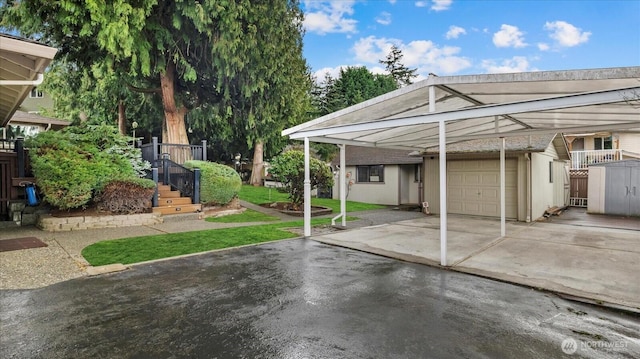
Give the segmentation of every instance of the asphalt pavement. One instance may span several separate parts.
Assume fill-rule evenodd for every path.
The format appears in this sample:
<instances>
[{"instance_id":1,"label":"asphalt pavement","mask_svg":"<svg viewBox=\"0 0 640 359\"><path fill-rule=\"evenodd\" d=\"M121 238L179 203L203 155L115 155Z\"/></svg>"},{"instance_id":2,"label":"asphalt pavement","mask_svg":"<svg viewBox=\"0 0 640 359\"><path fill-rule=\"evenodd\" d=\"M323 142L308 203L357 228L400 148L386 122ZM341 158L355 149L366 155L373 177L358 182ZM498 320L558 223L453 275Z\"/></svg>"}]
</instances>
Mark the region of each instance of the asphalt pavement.
<instances>
[{"instance_id":1,"label":"asphalt pavement","mask_svg":"<svg viewBox=\"0 0 640 359\"><path fill-rule=\"evenodd\" d=\"M295 239L133 266L130 270L94 277L83 277L37 289L0 291L0 358L413 358L640 358L640 321L638 316L565 300L546 292L451 271L392 259L303 239Z\"/></svg>"}]
</instances>

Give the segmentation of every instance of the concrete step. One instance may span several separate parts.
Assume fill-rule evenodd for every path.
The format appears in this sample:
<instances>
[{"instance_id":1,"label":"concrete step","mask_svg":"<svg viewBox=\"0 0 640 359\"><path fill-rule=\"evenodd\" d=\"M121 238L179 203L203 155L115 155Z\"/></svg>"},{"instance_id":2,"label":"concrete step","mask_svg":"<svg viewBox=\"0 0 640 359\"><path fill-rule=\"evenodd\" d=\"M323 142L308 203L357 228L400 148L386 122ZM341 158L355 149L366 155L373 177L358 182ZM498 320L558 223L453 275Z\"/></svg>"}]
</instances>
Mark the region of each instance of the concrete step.
<instances>
[{"instance_id":1,"label":"concrete step","mask_svg":"<svg viewBox=\"0 0 640 359\"><path fill-rule=\"evenodd\" d=\"M191 198L187 197L180 197L176 198L159 198L158 201L158 206L168 206L173 205L173 206L177 205L181 205L192 204Z\"/></svg>"},{"instance_id":2,"label":"concrete step","mask_svg":"<svg viewBox=\"0 0 640 359\"><path fill-rule=\"evenodd\" d=\"M157 214L166 215L182 213L192 213L199 212L203 209L201 204L189 204L185 205L179 205L169 206L153 207L153 213Z\"/></svg>"}]
</instances>

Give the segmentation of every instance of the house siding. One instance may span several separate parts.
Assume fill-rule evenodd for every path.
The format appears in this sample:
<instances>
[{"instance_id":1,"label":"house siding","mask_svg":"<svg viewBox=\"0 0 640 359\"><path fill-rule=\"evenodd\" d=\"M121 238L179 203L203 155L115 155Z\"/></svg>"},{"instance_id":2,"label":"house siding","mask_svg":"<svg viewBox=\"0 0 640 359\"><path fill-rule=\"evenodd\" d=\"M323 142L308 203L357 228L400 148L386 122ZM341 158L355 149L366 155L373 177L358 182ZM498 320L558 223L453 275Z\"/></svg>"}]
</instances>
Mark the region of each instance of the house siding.
<instances>
[{"instance_id":1,"label":"house siding","mask_svg":"<svg viewBox=\"0 0 640 359\"><path fill-rule=\"evenodd\" d=\"M358 183L356 180L356 166L346 166L347 175L351 174L347 180L352 180L353 184L348 192L347 200L352 201L385 205L396 205L400 204L399 199L399 187L400 174L398 165L384 165L384 183ZM333 191L333 199L340 199L340 185L337 179Z\"/></svg>"},{"instance_id":2,"label":"house siding","mask_svg":"<svg viewBox=\"0 0 640 359\"><path fill-rule=\"evenodd\" d=\"M614 135L614 142L617 136L619 143L619 148L623 150L635 153L640 154L640 134L636 133L621 133Z\"/></svg>"}]
</instances>

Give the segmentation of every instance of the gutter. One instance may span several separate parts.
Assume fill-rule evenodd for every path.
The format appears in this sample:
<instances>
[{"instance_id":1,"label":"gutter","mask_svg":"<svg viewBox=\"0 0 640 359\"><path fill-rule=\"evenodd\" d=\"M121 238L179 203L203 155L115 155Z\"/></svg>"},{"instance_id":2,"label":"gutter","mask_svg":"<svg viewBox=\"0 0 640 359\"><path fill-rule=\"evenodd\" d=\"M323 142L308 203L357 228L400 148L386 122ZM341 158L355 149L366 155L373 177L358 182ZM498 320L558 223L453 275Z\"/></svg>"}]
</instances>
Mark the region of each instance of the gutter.
<instances>
[{"instance_id":1,"label":"gutter","mask_svg":"<svg viewBox=\"0 0 640 359\"><path fill-rule=\"evenodd\" d=\"M43 83L44 79L44 75L42 73L38 73L36 79L34 80L0 80L0 85L3 86L37 86Z\"/></svg>"}]
</instances>

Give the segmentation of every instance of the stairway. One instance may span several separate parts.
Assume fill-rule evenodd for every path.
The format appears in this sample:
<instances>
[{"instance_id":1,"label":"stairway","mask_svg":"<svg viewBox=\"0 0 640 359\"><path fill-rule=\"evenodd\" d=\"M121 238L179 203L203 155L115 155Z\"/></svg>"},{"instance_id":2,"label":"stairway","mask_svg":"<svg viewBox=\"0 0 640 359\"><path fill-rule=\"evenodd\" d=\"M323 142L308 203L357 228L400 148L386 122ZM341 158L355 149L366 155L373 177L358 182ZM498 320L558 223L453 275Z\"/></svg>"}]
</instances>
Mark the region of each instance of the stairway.
<instances>
[{"instance_id":1,"label":"stairway","mask_svg":"<svg viewBox=\"0 0 640 359\"><path fill-rule=\"evenodd\" d=\"M180 192L171 190L171 186L158 183L158 206L153 208L153 213L158 214L165 215L187 213L194 213L202 211L202 204L193 204L190 197L181 197Z\"/></svg>"}]
</instances>

